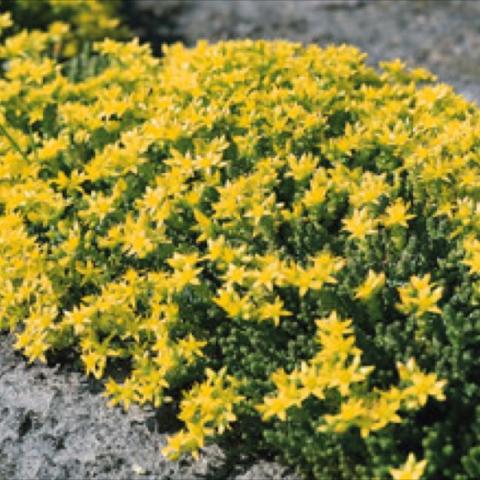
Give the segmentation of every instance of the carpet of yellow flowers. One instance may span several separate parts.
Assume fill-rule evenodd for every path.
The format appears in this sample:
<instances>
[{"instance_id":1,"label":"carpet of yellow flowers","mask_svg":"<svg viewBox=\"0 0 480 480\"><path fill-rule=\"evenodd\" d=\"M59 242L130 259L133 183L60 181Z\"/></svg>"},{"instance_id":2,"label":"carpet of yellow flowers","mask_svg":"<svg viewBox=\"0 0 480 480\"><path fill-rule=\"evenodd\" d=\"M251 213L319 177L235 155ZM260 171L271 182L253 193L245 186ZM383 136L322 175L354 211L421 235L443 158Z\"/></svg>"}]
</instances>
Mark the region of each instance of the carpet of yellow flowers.
<instances>
[{"instance_id":1,"label":"carpet of yellow flowers","mask_svg":"<svg viewBox=\"0 0 480 480\"><path fill-rule=\"evenodd\" d=\"M208 367L209 339L201 330L178 333L184 323L181 296L198 294L221 321L270 322L274 328L295 320L296 311L282 291L293 291L298 301L336 285L338 276L350 259L328 243L300 258L278 247L278 236L290 226L320 218L337 229L351 249L368 250L370 237L386 236L399 251L404 247L410 223L434 204L433 216L446 218L456 227L451 240L461 238L470 274L480 273L480 242L471 234L478 225L478 168L472 146L480 134L477 109L422 69L407 70L400 61L382 63L380 73L364 63L365 55L351 46L309 47L285 41L200 42L192 50L179 45L164 47L164 58L153 58L148 45L105 40L94 45L94 58L76 71L55 59L56 46L67 29L58 28L45 32L27 31L8 37L0 49L0 57L7 66L0 83L0 327L16 333L16 347L31 361L46 361L49 352L64 348L77 348L87 374L103 379L109 361L126 360L132 368L123 382L107 379L104 390L111 404L152 403L157 407L171 400L169 390L190 367L205 366L181 398L179 417L186 427L171 437L163 453L174 460L187 451L196 456L204 443L234 426L237 406L250 403L263 421L289 421L289 412L313 396L320 401L333 391L338 392L338 409L319 418L318 430L340 433L356 427L364 438L389 424L402 422L402 412L421 409L429 398L444 400L445 380L422 370L413 358L397 364L399 382L386 389L370 388L369 378L376 365L364 365L355 334L355 321L333 309L310 319L316 326L317 353L290 371L280 369L271 373L272 390L260 402L247 396L249 377L238 378L225 368L216 371ZM398 293L397 312L417 318L420 330L427 314L439 316L444 287L435 280L434 272L412 276L405 284L393 285L384 272L371 270L351 291L352 300L374 308L379 291L388 288ZM393 479L419 479L428 463L410 454L404 466L388 468ZM369 155L351 166L352 152L371 152L378 144L389 150L372 169ZM8 14L0 18L2 29L10 27Z\"/></svg>"}]
</instances>

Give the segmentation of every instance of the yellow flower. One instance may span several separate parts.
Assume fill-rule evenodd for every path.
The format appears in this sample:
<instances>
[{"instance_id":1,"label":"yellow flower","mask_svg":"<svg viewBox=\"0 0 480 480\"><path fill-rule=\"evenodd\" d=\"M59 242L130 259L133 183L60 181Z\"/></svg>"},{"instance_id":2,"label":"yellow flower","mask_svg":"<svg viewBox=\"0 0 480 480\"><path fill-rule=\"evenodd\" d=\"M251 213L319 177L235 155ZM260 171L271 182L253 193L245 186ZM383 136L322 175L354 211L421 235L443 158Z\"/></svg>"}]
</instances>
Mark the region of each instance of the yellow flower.
<instances>
[{"instance_id":1,"label":"yellow flower","mask_svg":"<svg viewBox=\"0 0 480 480\"><path fill-rule=\"evenodd\" d=\"M218 292L216 297L212 298L214 302L227 312L228 315L233 318L242 315L248 314L248 297L240 297L236 291L229 289L223 289Z\"/></svg>"},{"instance_id":2,"label":"yellow flower","mask_svg":"<svg viewBox=\"0 0 480 480\"><path fill-rule=\"evenodd\" d=\"M53 158L68 147L68 139L64 137L57 138L53 138L46 141L41 148L37 150L38 159L41 161L49 160Z\"/></svg>"},{"instance_id":3,"label":"yellow flower","mask_svg":"<svg viewBox=\"0 0 480 480\"><path fill-rule=\"evenodd\" d=\"M360 184L352 186L349 199L352 206L358 208L370 203L377 204L381 196L388 193L389 187L385 180L385 174L379 175L375 175L370 172L367 172L363 174Z\"/></svg>"},{"instance_id":4,"label":"yellow flower","mask_svg":"<svg viewBox=\"0 0 480 480\"><path fill-rule=\"evenodd\" d=\"M277 280L281 275L280 271L275 264L271 264L266 266L261 270L252 270L250 274L254 281L253 286L254 289L264 288L272 292L273 287Z\"/></svg>"},{"instance_id":5,"label":"yellow flower","mask_svg":"<svg viewBox=\"0 0 480 480\"><path fill-rule=\"evenodd\" d=\"M282 308L284 305L282 300L278 296L273 303L263 303L259 309L259 318L262 320L272 320L276 327L280 322L280 317L285 316L291 316L292 313Z\"/></svg>"},{"instance_id":6,"label":"yellow flower","mask_svg":"<svg viewBox=\"0 0 480 480\"><path fill-rule=\"evenodd\" d=\"M352 216L347 219L343 219L342 222L344 225L343 229L350 233L349 238L352 239L364 240L367 236L376 233L376 229L377 221L369 217L367 210L364 208L360 209L355 209Z\"/></svg>"},{"instance_id":7,"label":"yellow flower","mask_svg":"<svg viewBox=\"0 0 480 480\"><path fill-rule=\"evenodd\" d=\"M287 163L290 169L286 175L293 177L297 181L301 181L310 175L314 172L319 161L319 159L310 154L304 154L298 158L292 154L287 157Z\"/></svg>"},{"instance_id":8,"label":"yellow flower","mask_svg":"<svg viewBox=\"0 0 480 480\"><path fill-rule=\"evenodd\" d=\"M460 262L470 267L469 273L472 274L476 274L480 273L480 252L475 252L467 259Z\"/></svg>"},{"instance_id":9,"label":"yellow flower","mask_svg":"<svg viewBox=\"0 0 480 480\"><path fill-rule=\"evenodd\" d=\"M440 401L445 399L444 390L447 383L445 380L438 380L434 373L428 374L421 371L413 358L410 358L406 364L397 361L397 368L400 379L408 385L402 393L402 397L405 401L408 408L417 408L419 404L421 407L426 403L428 396L432 396Z\"/></svg>"},{"instance_id":10,"label":"yellow flower","mask_svg":"<svg viewBox=\"0 0 480 480\"><path fill-rule=\"evenodd\" d=\"M470 267L469 274L475 274L480 273L480 241L474 237L468 235L463 242L463 248L465 249L468 258L462 261L462 263Z\"/></svg>"},{"instance_id":11,"label":"yellow flower","mask_svg":"<svg viewBox=\"0 0 480 480\"><path fill-rule=\"evenodd\" d=\"M255 203L251 206L245 214L245 218L252 218L254 226L258 226L263 217L270 215L271 211L268 203L271 203L267 197L263 202Z\"/></svg>"},{"instance_id":12,"label":"yellow flower","mask_svg":"<svg viewBox=\"0 0 480 480\"><path fill-rule=\"evenodd\" d=\"M89 352L85 352L80 356L84 364L86 373L88 376L91 372L96 379L100 379L103 374L105 368L106 362L106 356L95 351L91 351Z\"/></svg>"},{"instance_id":13,"label":"yellow flower","mask_svg":"<svg viewBox=\"0 0 480 480\"><path fill-rule=\"evenodd\" d=\"M50 24L48 30L49 34L57 41L61 39L61 37L67 35L71 27L67 24L59 21L55 21Z\"/></svg>"},{"instance_id":14,"label":"yellow flower","mask_svg":"<svg viewBox=\"0 0 480 480\"><path fill-rule=\"evenodd\" d=\"M35 339L23 348L25 354L28 358L28 363L31 363L38 359L43 363L47 363L46 362L45 352L49 349L49 345L46 341L46 335L36 332Z\"/></svg>"},{"instance_id":15,"label":"yellow flower","mask_svg":"<svg viewBox=\"0 0 480 480\"><path fill-rule=\"evenodd\" d=\"M163 455L170 460L173 461L177 460L185 450L189 450L191 447L191 437L188 431L181 430L174 435L169 436L167 440L167 444L161 451L162 455Z\"/></svg>"},{"instance_id":16,"label":"yellow flower","mask_svg":"<svg viewBox=\"0 0 480 480\"><path fill-rule=\"evenodd\" d=\"M389 471L391 475L394 480L419 480L423 474L427 464L427 460L424 460L417 462L414 454L410 453L405 464L397 469L393 468Z\"/></svg>"},{"instance_id":17,"label":"yellow flower","mask_svg":"<svg viewBox=\"0 0 480 480\"><path fill-rule=\"evenodd\" d=\"M371 407L371 412L370 416L372 420L370 428L373 431L381 429L391 423L401 423L401 419L397 412L401 408L401 403L400 399L391 398L390 392L380 392L380 396L376 402Z\"/></svg>"},{"instance_id":18,"label":"yellow flower","mask_svg":"<svg viewBox=\"0 0 480 480\"><path fill-rule=\"evenodd\" d=\"M375 292L385 284L385 273L377 273L370 269L368 272L367 278L365 280L360 286L356 288L355 293L355 298L366 300L370 298Z\"/></svg>"},{"instance_id":19,"label":"yellow flower","mask_svg":"<svg viewBox=\"0 0 480 480\"><path fill-rule=\"evenodd\" d=\"M327 385L325 381L325 377L320 374L318 367L308 365L307 362L302 362L300 370L296 373L296 377L302 385L301 394L302 401L303 400L312 394L319 399L323 399L325 396L324 392Z\"/></svg>"},{"instance_id":20,"label":"yellow flower","mask_svg":"<svg viewBox=\"0 0 480 480\"><path fill-rule=\"evenodd\" d=\"M172 288L177 291L181 291L185 286L189 285L199 285L201 280L197 277L202 270L201 268L195 269L188 265L180 270L176 270L172 273L171 277Z\"/></svg>"},{"instance_id":21,"label":"yellow flower","mask_svg":"<svg viewBox=\"0 0 480 480\"><path fill-rule=\"evenodd\" d=\"M324 202L328 191L328 185L321 185L317 183L311 182L310 188L305 194L302 200L304 204L307 208L316 206Z\"/></svg>"},{"instance_id":22,"label":"yellow flower","mask_svg":"<svg viewBox=\"0 0 480 480\"><path fill-rule=\"evenodd\" d=\"M201 232L196 241L199 242L209 240L212 230L213 225L211 220L199 210L195 209L193 212L195 220L196 220L197 224L196 226L192 227L192 230Z\"/></svg>"},{"instance_id":23,"label":"yellow flower","mask_svg":"<svg viewBox=\"0 0 480 480\"><path fill-rule=\"evenodd\" d=\"M90 316L92 311L88 308L85 307L81 308L76 307L71 311L65 312L64 320L64 324L73 327L75 334L81 334L85 329L91 322Z\"/></svg>"},{"instance_id":24,"label":"yellow flower","mask_svg":"<svg viewBox=\"0 0 480 480\"><path fill-rule=\"evenodd\" d=\"M114 197L101 194L97 194L97 192L93 192L90 196L86 197L88 204L88 209L82 210L79 214L80 218L85 218L87 219L91 216L96 217L102 222L108 214L112 211L115 199Z\"/></svg>"},{"instance_id":25,"label":"yellow flower","mask_svg":"<svg viewBox=\"0 0 480 480\"><path fill-rule=\"evenodd\" d=\"M141 258L145 258L150 252L154 250L155 245L149 236L144 222L140 219L136 221L128 214L123 231L123 236L122 240L124 245L123 250L130 255L135 255Z\"/></svg>"},{"instance_id":26,"label":"yellow flower","mask_svg":"<svg viewBox=\"0 0 480 480\"><path fill-rule=\"evenodd\" d=\"M324 333L331 334L336 336L340 336L350 334L353 332L353 328L351 327L352 321L351 319L347 319L343 320L339 317L336 311L332 311L329 316L319 319L315 321L317 327L319 331Z\"/></svg>"},{"instance_id":27,"label":"yellow flower","mask_svg":"<svg viewBox=\"0 0 480 480\"><path fill-rule=\"evenodd\" d=\"M421 372L415 372L409 379L413 385L405 390L405 394L410 396L421 406L425 405L429 396L433 396L438 400L446 400L443 391L447 381L438 381L436 375L433 373L429 374L425 374Z\"/></svg>"},{"instance_id":28,"label":"yellow flower","mask_svg":"<svg viewBox=\"0 0 480 480\"><path fill-rule=\"evenodd\" d=\"M263 403L255 406L256 410L262 414L262 419L265 421L273 416L277 416L280 420L285 421L287 417L287 410L293 406L300 406L302 401L302 390L297 387L295 383L290 381L289 379L285 379L286 381L281 383L277 381L277 386L279 389L277 396L268 396L264 398Z\"/></svg>"},{"instance_id":29,"label":"yellow flower","mask_svg":"<svg viewBox=\"0 0 480 480\"><path fill-rule=\"evenodd\" d=\"M344 433L351 425L365 422L368 422L368 409L362 399L354 398L350 398L342 403L338 414L332 415L326 414L323 418L326 424L320 425L317 430L323 432L331 429L338 433Z\"/></svg>"},{"instance_id":30,"label":"yellow flower","mask_svg":"<svg viewBox=\"0 0 480 480\"><path fill-rule=\"evenodd\" d=\"M208 343L205 341L198 340L190 333L186 338L182 339L178 342L178 346L182 356L188 361L186 362L191 362L195 356L204 356L202 351L202 347L203 347Z\"/></svg>"},{"instance_id":31,"label":"yellow flower","mask_svg":"<svg viewBox=\"0 0 480 480\"><path fill-rule=\"evenodd\" d=\"M442 295L443 289L442 287L437 287L432 290L435 284L430 284L430 274L427 274L422 277L416 276L411 276L409 284L398 288L401 302L396 304L397 309L407 314L414 313L418 318L428 312L440 314L442 313L437 304Z\"/></svg>"},{"instance_id":32,"label":"yellow flower","mask_svg":"<svg viewBox=\"0 0 480 480\"><path fill-rule=\"evenodd\" d=\"M126 379L123 384L119 384L110 378L105 384L105 392L102 393L102 396L111 397L111 398L108 404L110 406L114 406L118 404L122 404L125 411L127 411L134 400L136 396L134 383L131 378Z\"/></svg>"},{"instance_id":33,"label":"yellow flower","mask_svg":"<svg viewBox=\"0 0 480 480\"><path fill-rule=\"evenodd\" d=\"M407 212L407 206L404 202L403 199L399 198L391 205L387 207L385 215L382 218L383 224L387 227L391 227L397 225L408 227L407 221L415 217L415 215L409 214Z\"/></svg>"},{"instance_id":34,"label":"yellow flower","mask_svg":"<svg viewBox=\"0 0 480 480\"><path fill-rule=\"evenodd\" d=\"M357 353L354 344L355 338L351 337L343 340L334 339L339 346L338 348L333 342L324 346L324 353L331 357L335 358L335 351L338 355L338 357L342 362L330 369L330 375L329 386L332 388L337 388L342 396L349 396L352 384L365 381L368 376L375 368L371 366L361 366L359 353ZM343 360L349 355L355 355L351 364L346 367L342 365Z\"/></svg>"},{"instance_id":35,"label":"yellow flower","mask_svg":"<svg viewBox=\"0 0 480 480\"><path fill-rule=\"evenodd\" d=\"M221 277L225 282L226 287L234 285L232 284L242 285L249 276L249 274L246 270L244 266L239 266L234 264L230 264L226 273Z\"/></svg>"},{"instance_id":36,"label":"yellow flower","mask_svg":"<svg viewBox=\"0 0 480 480\"><path fill-rule=\"evenodd\" d=\"M13 23L10 12L3 13L5 14L0 15L0 30L3 29L7 28L13 25Z\"/></svg>"}]
</instances>

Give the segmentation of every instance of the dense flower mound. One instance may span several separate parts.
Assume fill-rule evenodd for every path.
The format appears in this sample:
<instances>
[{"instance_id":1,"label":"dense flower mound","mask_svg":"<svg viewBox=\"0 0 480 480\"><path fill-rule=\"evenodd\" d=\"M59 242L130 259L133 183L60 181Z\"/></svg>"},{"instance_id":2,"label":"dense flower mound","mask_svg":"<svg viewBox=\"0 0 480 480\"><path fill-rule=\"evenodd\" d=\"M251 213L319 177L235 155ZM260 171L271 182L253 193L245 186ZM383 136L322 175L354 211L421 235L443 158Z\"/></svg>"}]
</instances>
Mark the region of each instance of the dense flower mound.
<instances>
[{"instance_id":1,"label":"dense flower mound","mask_svg":"<svg viewBox=\"0 0 480 480\"><path fill-rule=\"evenodd\" d=\"M54 60L51 34L38 32L10 38L0 51L5 66L0 91L0 327L16 333L16 347L31 361L43 361L68 348L77 352L87 374L105 380L105 393L111 404L171 405L185 426L170 438L162 453L173 459L189 451L196 456L207 441L224 441L242 451L274 452L311 478L471 478L480 475L479 363L480 321L480 239L480 133L479 110L421 68L409 70L399 61L381 63L379 71L365 64L365 54L350 46L307 46L281 41L199 42L193 50L177 45L166 48L162 59L153 58L148 46L107 40L96 44L93 57L61 65ZM123 365L126 378L108 377L114 365Z\"/></svg>"}]
</instances>

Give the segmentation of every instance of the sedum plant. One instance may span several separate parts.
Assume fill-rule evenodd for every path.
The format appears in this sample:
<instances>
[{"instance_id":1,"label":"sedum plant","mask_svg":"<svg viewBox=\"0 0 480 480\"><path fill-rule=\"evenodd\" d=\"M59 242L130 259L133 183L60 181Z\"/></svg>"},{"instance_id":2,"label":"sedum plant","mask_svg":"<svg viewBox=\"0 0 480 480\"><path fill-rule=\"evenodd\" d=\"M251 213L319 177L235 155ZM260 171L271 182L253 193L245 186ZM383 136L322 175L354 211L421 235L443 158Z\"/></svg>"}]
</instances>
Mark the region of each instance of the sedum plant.
<instances>
[{"instance_id":1,"label":"sedum plant","mask_svg":"<svg viewBox=\"0 0 480 480\"><path fill-rule=\"evenodd\" d=\"M105 380L105 393L111 405L151 404L159 408L170 402L184 426L169 439L162 453L173 460L188 452L197 458L206 442L218 441L245 453L271 452L309 478L472 478L480 473L480 389L478 376L480 257L478 192L480 135L479 110L423 69L408 69L400 61L382 62L378 70L365 64L365 54L350 46L309 46L283 41L230 41L211 44L201 40L192 50L178 44L165 48L162 59L152 57L149 46L108 40L95 44L93 54L59 64L51 53L57 38L50 32L33 31L9 37L0 49L4 64L0 95L0 327L15 333L15 345L30 361L46 361L65 349L76 352L87 374ZM124 378L111 376L113 366L123 366Z\"/></svg>"}]
</instances>

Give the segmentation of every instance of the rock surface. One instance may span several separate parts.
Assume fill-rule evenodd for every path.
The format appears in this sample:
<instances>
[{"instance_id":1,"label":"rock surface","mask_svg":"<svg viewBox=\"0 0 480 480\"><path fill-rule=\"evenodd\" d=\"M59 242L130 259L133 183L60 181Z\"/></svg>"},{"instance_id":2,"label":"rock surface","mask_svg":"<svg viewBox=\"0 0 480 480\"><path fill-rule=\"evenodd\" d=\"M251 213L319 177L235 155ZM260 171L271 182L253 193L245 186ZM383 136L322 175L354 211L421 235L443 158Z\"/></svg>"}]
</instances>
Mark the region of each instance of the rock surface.
<instances>
[{"instance_id":1,"label":"rock surface","mask_svg":"<svg viewBox=\"0 0 480 480\"><path fill-rule=\"evenodd\" d=\"M81 480L90 479L121 480L148 480L227 479L246 480L288 478L293 480L294 476L285 474L285 469L276 464L262 461L231 465L226 460L226 455L214 446L207 448L198 463L188 460L177 462L166 461L160 453L161 447L165 444L167 432L171 430L172 419L166 415L160 416L151 410L133 407L125 414L121 408L108 408L106 401L101 395L102 388L99 382L87 379L71 361L53 366L28 365L22 356L11 349L12 336L1 334L0 339L0 480Z\"/></svg>"},{"instance_id":2,"label":"rock surface","mask_svg":"<svg viewBox=\"0 0 480 480\"><path fill-rule=\"evenodd\" d=\"M0 335L0 480L46 479L50 480L119 479L231 479L244 480L296 478L278 465L264 460L253 463L228 463L224 452L209 446L199 463L164 461L159 451L169 429L168 417L161 418L155 412L133 408L126 414L119 409L109 409L101 393L101 385L86 378L71 360L53 367L38 365L28 366L23 358L12 351L10 335ZM230 38L285 38L303 42L332 43L353 43L368 53L371 62L399 57L411 65L425 66L438 75L441 80L452 84L469 99L480 101L480 2L456 0L306 0L230 0L191 1L177 0L126 0L126 9L139 35L156 43L180 40L190 45L202 37L211 40Z\"/></svg>"}]
</instances>

